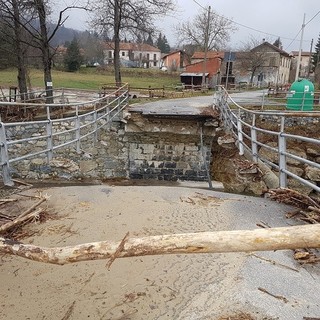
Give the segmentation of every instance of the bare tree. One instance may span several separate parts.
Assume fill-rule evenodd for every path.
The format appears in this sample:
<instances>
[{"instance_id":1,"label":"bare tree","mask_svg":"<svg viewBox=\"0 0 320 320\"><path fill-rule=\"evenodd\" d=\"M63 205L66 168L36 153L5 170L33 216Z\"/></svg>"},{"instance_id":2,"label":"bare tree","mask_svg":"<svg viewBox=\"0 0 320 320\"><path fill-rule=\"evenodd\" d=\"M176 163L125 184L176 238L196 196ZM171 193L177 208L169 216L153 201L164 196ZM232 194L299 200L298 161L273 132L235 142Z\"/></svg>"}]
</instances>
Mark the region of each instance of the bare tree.
<instances>
[{"instance_id":1,"label":"bare tree","mask_svg":"<svg viewBox=\"0 0 320 320\"><path fill-rule=\"evenodd\" d=\"M14 30L15 36L14 40L17 52L18 68L18 74L19 86L22 81L25 67L26 67L25 56L25 52L22 50L23 46L31 46L41 51L41 56L44 75L44 81L47 98L47 103L53 103L53 88L51 71L52 65L52 59L55 52L54 48L51 48L50 43L56 33L66 20L65 13L70 9L76 8L79 9L85 9L85 7L72 6L66 7L59 12L58 18L54 28L50 31L48 28L50 9L48 2L45 0L26 1L20 0L0 0L0 6L1 14L5 15L8 22ZM23 93L25 89L21 88Z\"/></svg>"},{"instance_id":2,"label":"bare tree","mask_svg":"<svg viewBox=\"0 0 320 320\"><path fill-rule=\"evenodd\" d=\"M261 41L251 37L247 42L243 44L243 46L240 51L244 52L244 53L241 57L241 67L243 71L247 71L250 72L250 84L254 83L253 82L254 77L257 73L259 71L263 68L268 60L268 56L265 51L261 50L255 50L255 48L261 44Z\"/></svg>"},{"instance_id":3,"label":"bare tree","mask_svg":"<svg viewBox=\"0 0 320 320\"><path fill-rule=\"evenodd\" d=\"M177 26L176 33L180 43L184 43L196 45L199 48L197 49L202 51L209 50L220 50L230 39L230 33L236 30L236 29L232 21L224 17L219 15L208 6L201 10L192 20L184 22Z\"/></svg>"},{"instance_id":4,"label":"bare tree","mask_svg":"<svg viewBox=\"0 0 320 320\"><path fill-rule=\"evenodd\" d=\"M20 13L24 10L25 6L17 0L13 0L9 1L0 1L0 11L2 22L2 27L0 33L2 40L8 44L12 48L11 55L15 57L18 73L17 77L18 81L19 90L21 95L21 100L27 99L27 74L26 55L27 47L23 43L23 39L26 40L25 33L22 27L21 22L21 17Z\"/></svg>"},{"instance_id":5,"label":"bare tree","mask_svg":"<svg viewBox=\"0 0 320 320\"><path fill-rule=\"evenodd\" d=\"M136 35L138 31L150 34L155 29L154 24L154 20L156 17L163 16L174 10L173 0L105 0L101 1L97 1L93 6L94 16L92 23L95 28L108 35L114 42L114 64L115 80L117 84L121 84L120 58L119 54L120 50L120 37L124 38L128 35Z\"/></svg>"}]
</instances>

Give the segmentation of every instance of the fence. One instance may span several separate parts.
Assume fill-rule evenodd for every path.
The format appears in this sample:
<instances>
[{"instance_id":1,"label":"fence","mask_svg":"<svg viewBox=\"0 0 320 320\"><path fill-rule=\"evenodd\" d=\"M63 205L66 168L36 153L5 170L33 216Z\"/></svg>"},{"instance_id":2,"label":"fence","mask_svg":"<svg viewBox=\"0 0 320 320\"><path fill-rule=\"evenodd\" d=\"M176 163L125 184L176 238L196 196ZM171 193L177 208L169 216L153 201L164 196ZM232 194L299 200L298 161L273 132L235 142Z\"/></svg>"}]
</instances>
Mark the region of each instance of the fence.
<instances>
[{"instance_id":1,"label":"fence","mask_svg":"<svg viewBox=\"0 0 320 320\"><path fill-rule=\"evenodd\" d=\"M175 86L151 87L152 86L142 88L140 87L134 87L130 86L129 93L132 98L165 98L169 99L180 98L198 96L204 91L201 91L202 86L186 85L180 83ZM105 94L115 89L113 85L106 84L101 86L101 92Z\"/></svg>"},{"instance_id":2,"label":"fence","mask_svg":"<svg viewBox=\"0 0 320 320\"><path fill-rule=\"evenodd\" d=\"M295 134L295 130L294 126L302 122L307 126L313 125L319 128L320 118L320 111L305 112L271 111L257 111L249 110L241 106L231 98L227 91L220 86L215 96L215 104L219 109L221 113L221 118L226 129L231 132L236 139L240 154L243 155L246 150L250 153L254 162L258 162L260 160L279 173L279 186L283 188L287 187L289 176L302 184L311 188L316 192L320 192L319 182L320 178L320 171L317 171L319 176L317 179L318 184L311 181L305 176L301 176L288 167L288 163L294 161L305 167L307 166L310 170L320 170L319 157L320 159L320 137L314 138ZM312 161L294 152L289 151L293 149L286 146L290 143L292 145L305 144L317 154L318 160ZM277 157L277 161L271 161L260 152L262 147L270 153ZM263 124L267 123L280 128L277 130L269 129ZM273 145L265 141L274 141ZM229 105L229 101L232 105L232 110ZM288 129L291 126L292 134Z\"/></svg>"},{"instance_id":3,"label":"fence","mask_svg":"<svg viewBox=\"0 0 320 320\"><path fill-rule=\"evenodd\" d=\"M12 163L36 157L46 157L48 162L51 160L56 150L68 146L73 145L79 154L81 151L81 141L90 136L96 142L98 137L98 131L103 127L110 126L111 121L121 113L128 103L128 85L124 85L113 92L88 102L76 103L56 103L52 104L0 102L0 109L17 108L34 108L38 109L37 116L40 117L43 110L42 119L30 121L18 122L0 122L0 164L2 171L2 176L4 184L9 186L13 184L10 167ZM31 144L35 146L32 153L24 151L24 145ZM60 100L67 97L64 91L60 94L55 95ZM68 111L67 116L61 114L62 108L65 112L67 107Z\"/></svg>"}]
</instances>

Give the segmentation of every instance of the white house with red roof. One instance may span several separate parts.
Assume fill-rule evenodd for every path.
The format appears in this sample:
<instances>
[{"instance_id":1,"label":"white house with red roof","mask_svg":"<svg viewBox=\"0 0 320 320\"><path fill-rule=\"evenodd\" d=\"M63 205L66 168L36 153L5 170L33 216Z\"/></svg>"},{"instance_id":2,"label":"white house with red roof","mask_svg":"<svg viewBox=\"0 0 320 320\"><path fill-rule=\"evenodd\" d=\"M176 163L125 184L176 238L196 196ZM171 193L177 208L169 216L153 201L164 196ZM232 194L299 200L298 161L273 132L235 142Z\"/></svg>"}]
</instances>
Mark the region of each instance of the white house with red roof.
<instances>
[{"instance_id":1,"label":"white house with red roof","mask_svg":"<svg viewBox=\"0 0 320 320\"><path fill-rule=\"evenodd\" d=\"M122 65L127 66L135 67L154 68L160 68L161 62L161 51L157 48L145 43L140 44L136 43L120 42L120 58ZM104 45L104 60L105 64L113 64L114 60L114 42L106 42Z\"/></svg>"}]
</instances>

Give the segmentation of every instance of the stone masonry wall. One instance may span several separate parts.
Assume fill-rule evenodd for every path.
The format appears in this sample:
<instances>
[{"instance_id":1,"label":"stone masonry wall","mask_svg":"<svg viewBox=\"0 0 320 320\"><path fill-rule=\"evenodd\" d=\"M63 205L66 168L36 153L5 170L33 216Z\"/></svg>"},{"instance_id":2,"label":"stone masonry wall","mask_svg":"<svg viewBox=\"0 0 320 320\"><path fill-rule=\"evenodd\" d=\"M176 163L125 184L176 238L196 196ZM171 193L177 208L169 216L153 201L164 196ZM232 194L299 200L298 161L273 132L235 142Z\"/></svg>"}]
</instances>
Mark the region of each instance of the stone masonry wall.
<instances>
[{"instance_id":1,"label":"stone masonry wall","mask_svg":"<svg viewBox=\"0 0 320 320\"><path fill-rule=\"evenodd\" d=\"M56 179L73 180L119 178L125 178L129 175L127 171L128 165L128 148L124 138L124 125L120 122L114 122L111 127L100 130L98 137L98 141L94 141L93 136L89 136L81 141L81 152L77 154L75 143L54 151L54 155L52 160L48 162L46 155L40 155L33 158L19 161L10 164L10 169L14 177L25 179ZM40 139L17 145L9 148L9 155L21 156L46 149L46 139ZM39 136L44 134L44 127L34 126L21 131L18 127L17 136ZM72 133L68 133L65 135L61 135L54 140L54 145L68 141L73 138ZM10 135L14 134L12 129ZM59 129L63 131L64 127Z\"/></svg>"},{"instance_id":2,"label":"stone masonry wall","mask_svg":"<svg viewBox=\"0 0 320 320\"><path fill-rule=\"evenodd\" d=\"M204 161L206 161L208 169L210 166L211 140L207 137L204 142L204 152L202 151L199 136L194 136L169 133L136 133L128 135L129 147L129 177L135 179L146 179L169 180L173 181L180 180L193 180L200 181L207 180L207 176L206 167Z\"/></svg>"},{"instance_id":3,"label":"stone masonry wall","mask_svg":"<svg viewBox=\"0 0 320 320\"><path fill-rule=\"evenodd\" d=\"M45 154L37 155L31 159L26 159L10 163L10 169L14 178L27 179L54 179L73 180L123 178L168 180L207 180L205 161L209 169L213 127L207 126L203 127L203 149L201 148L200 129L200 124L197 120L179 121L172 119L162 119L152 120L137 116L126 124L121 121L113 122L111 126L102 128L99 132L97 142L91 134L80 142L81 153L77 153L75 143L53 151L53 159L49 163ZM47 123L40 124L30 124L6 128L8 140L14 140L27 138L34 138L34 140L8 146L9 156L22 157L28 154L38 152L47 148L47 139L41 137L46 135ZM76 138L75 131L67 132L65 131L75 128L74 120L66 120L60 123L53 123L53 147ZM94 127L90 126L80 130L82 135L87 133ZM63 134L55 135L59 132L66 132ZM93 119L88 119L88 124Z\"/></svg>"}]
</instances>

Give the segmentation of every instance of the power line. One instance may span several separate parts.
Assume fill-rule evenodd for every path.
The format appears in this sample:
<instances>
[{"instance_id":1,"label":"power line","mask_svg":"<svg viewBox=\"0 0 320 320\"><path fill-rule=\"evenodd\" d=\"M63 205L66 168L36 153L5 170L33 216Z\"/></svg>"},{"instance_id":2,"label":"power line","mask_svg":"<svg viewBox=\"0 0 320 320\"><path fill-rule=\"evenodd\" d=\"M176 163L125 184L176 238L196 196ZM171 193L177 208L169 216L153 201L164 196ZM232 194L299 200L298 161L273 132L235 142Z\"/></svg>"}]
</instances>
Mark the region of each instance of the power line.
<instances>
[{"instance_id":1,"label":"power line","mask_svg":"<svg viewBox=\"0 0 320 320\"><path fill-rule=\"evenodd\" d=\"M194 2L203 9L206 10L208 9L206 8L197 1L195 0L192 1Z\"/></svg>"},{"instance_id":2,"label":"power line","mask_svg":"<svg viewBox=\"0 0 320 320\"><path fill-rule=\"evenodd\" d=\"M305 25L305 26L309 24L320 12L319 10Z\"/></svg>"},{"instance_id":3,"label":"power line","mask_svg":"<svg viewBox=\"0 0 320 320\"><path fill-rule=\"evenodd\" d=\"M300 33L302 29L303 28L300 29L298 33L293 39L281 36L263 31L257 29L243 24L235 21L226 17L220 15L214 12L211 12L215 15L221 18L223 18L235 24L247 29L257 32L262 34L271 36L275 37L279 37L282 39L287 40L291 40L291 42L289 46L286 48L290 47L293 42L297 40L297 38ZM200 7L205 10L207 10L207 8L206 8L197 1L195 0L191 0L194 2ZM306 25L312 21L320 12L319 10L307 23L306 24ZM309 42L309 40L304 40L305 42Z\"/></svg>"}]
</instances>

